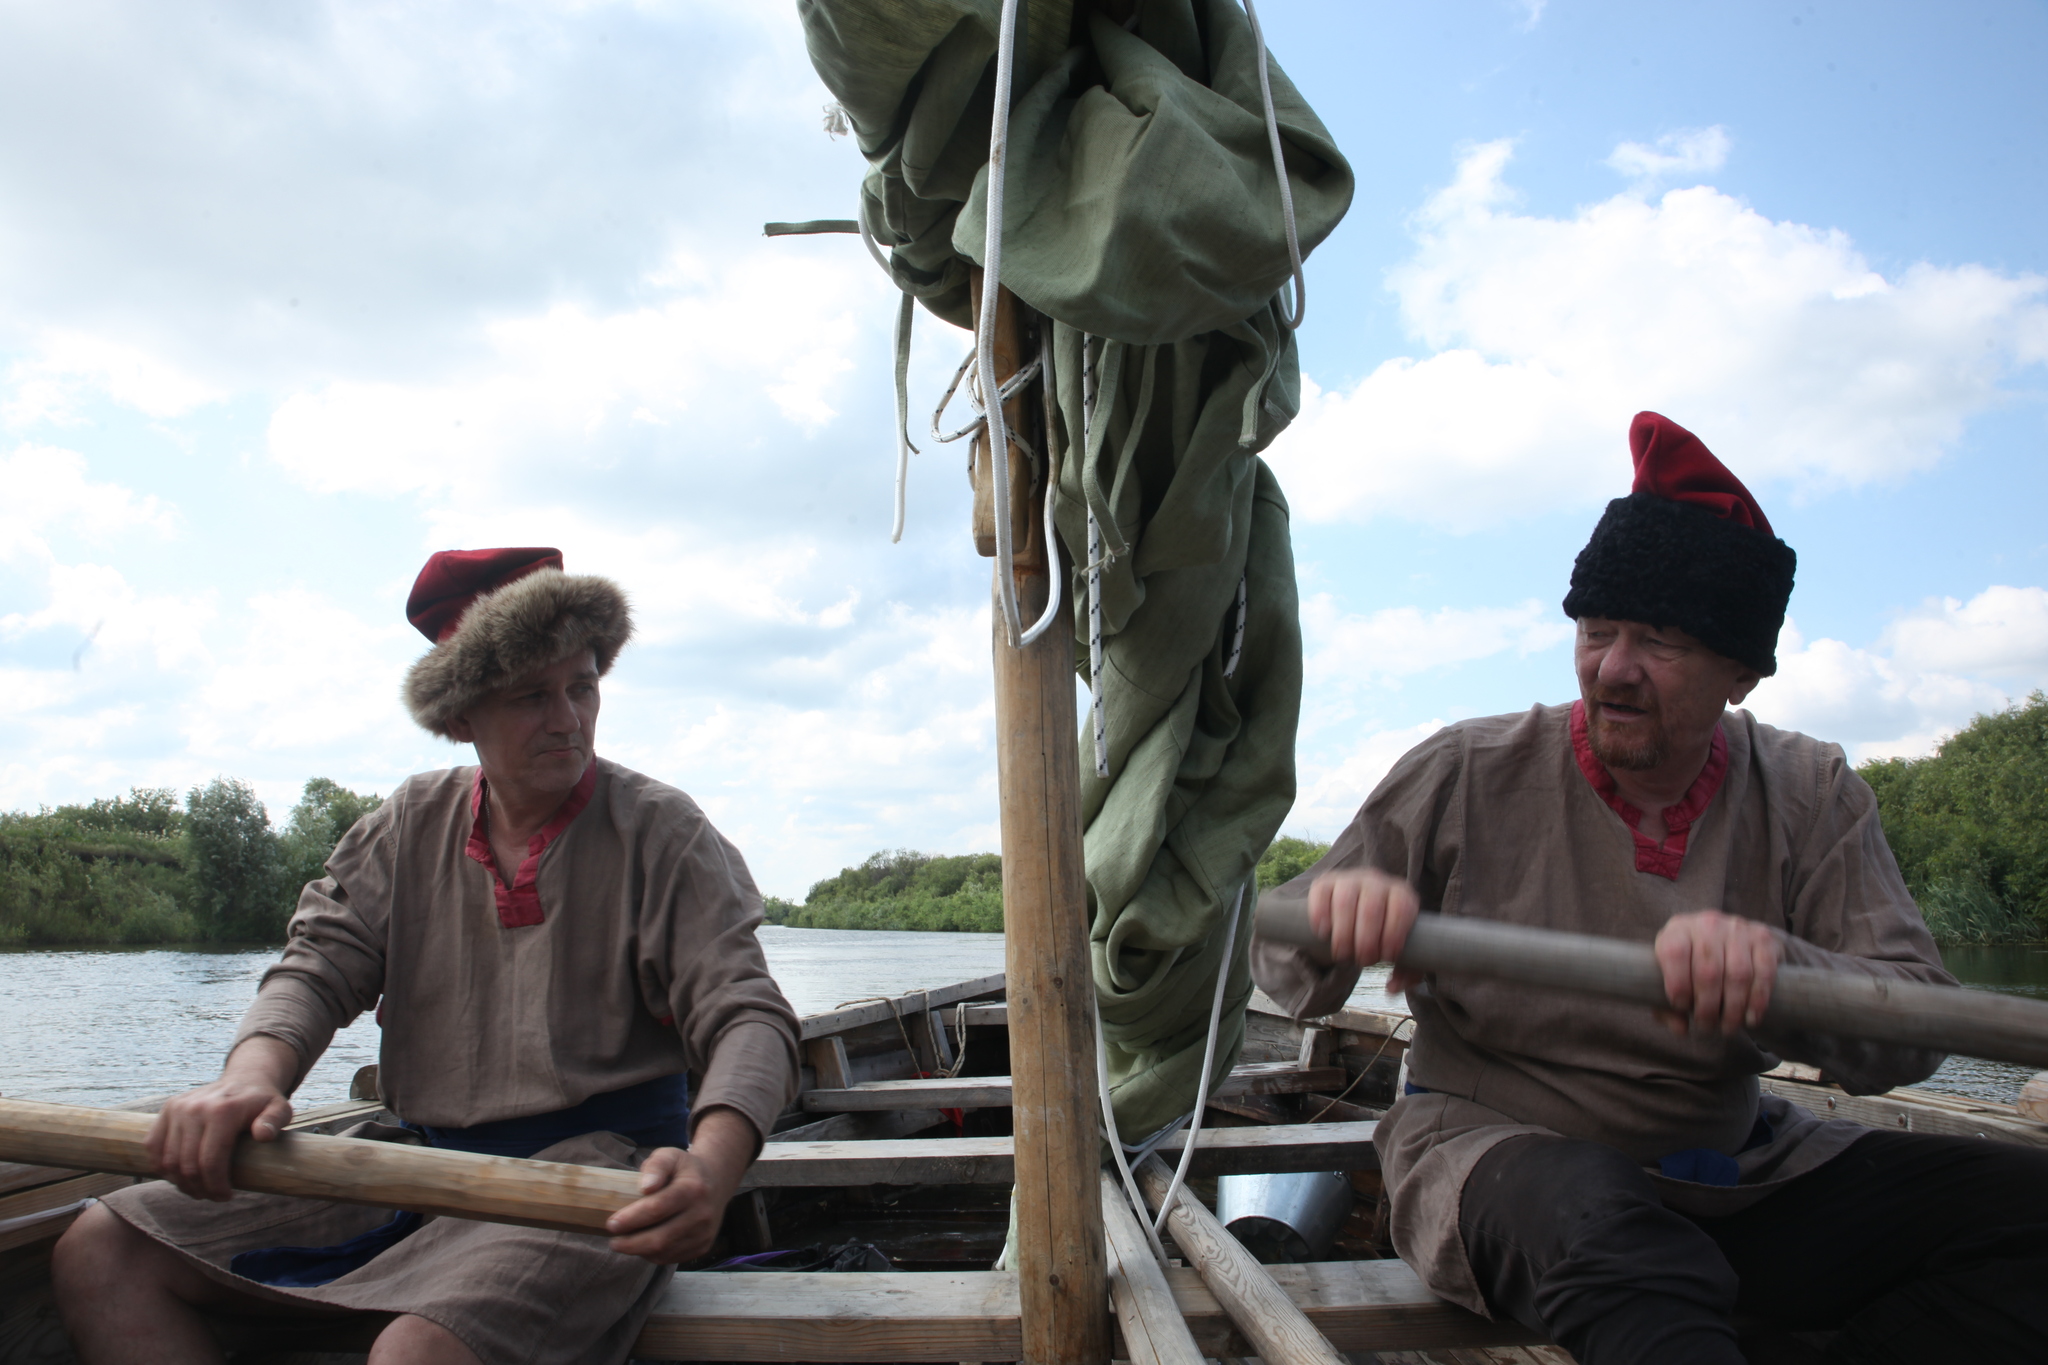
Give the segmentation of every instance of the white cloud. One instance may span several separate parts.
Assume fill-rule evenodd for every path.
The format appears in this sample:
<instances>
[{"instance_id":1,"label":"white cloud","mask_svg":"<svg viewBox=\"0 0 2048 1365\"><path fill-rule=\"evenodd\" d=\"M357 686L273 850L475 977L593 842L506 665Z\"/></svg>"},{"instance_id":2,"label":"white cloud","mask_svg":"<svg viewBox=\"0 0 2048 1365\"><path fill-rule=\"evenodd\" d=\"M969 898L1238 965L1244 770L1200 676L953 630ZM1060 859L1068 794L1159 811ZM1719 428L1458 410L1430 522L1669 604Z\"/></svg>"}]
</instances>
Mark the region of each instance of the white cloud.
<instances>
[{"instance_id":1,"label":"white cloud","mask_svg":"<svg viewBox=\"0 0 2048 1365\"><path fill-rule=\"evenodd\" d=\"M1445 720L1434 718L1413 725L1374 731L1329 762L1320 762L1304 757L1300 764L1298 796L1284 828L1310 838L1331 839L1352 820L1361 804L1400 756L1443 727Z\"/></svg>"},{"instance_id":2,"label":"white cloud","mask_svg":"<svg viewBox=\"0 0 2048 1365\"><path fill-rule=\"evenodd\" d=\"M224 396L223 392L144 350L102 337L72 330L50 329L37 336L27 357L17 361L7 370L5 398L0 401L0 420L19 429L37 422L71 423L78 421L83 400L98 393L153 418L177 417Z\"/></svg>"},{"instance_id":3,"label":"white cloud","mask_svg":"<svg viewBox=\"0 0 2048 1365\"><path fill-rule=\"evenodd\" d=\"M1923 755L1978 714L2000 709L2034 689L2048 687L2048 590L1994 585L1966 602L1934 598L1896 619L1869 650L1826 637L1807 641L1795 622L1788 621L1778 645L1779 672L1757 687L1748 708L1762 720L1841 742L1856 762L1874 757Z\"/></svg>"},{"instance_id":4,"label":"white cloud","mask_svg":"<svg viewBox=\"0 0 2048 1365\"><path fill-rule=\"evenodd\" d=\"M185 708L182 727L191 756L227 771L248 771L271 763L255 756L291 751L317 765L339 746L383 758L427 749L428 737L414 728L398 702L398 686L404 668L425 644L403 621L372 623L317 592L292 586L250 597L240 640L210 671Z\"/></svg>"},{"instance_id":5,"label":"white cloud","mask_svg":"<svg viewBox=\"0 0 2048 1365\"><path fill-rule=\"evenodd\" d=\"M1517 27L1524 32L1532 31L1540 22L1547 7L1548 0L1514 0L1515 7L1521 11L1522 19Z\"/></svg>"},{"instance_id":6,"label":"white cloud","mask_svg":"<svg viewBox=\"0 0 2048 1365\"><path fill-rule=\"evenodd\" d=\"M1562 509L1590 508L1628 487L1627 424L1636 410L1657 409L1695 431L1753 487L1781 481L1802 494L1897 478L1935 465L1972 417L2001 401L2000 382L2018 366L2048 357L2048 278L2004 275L1984 267L1915 265L1890 280L1872 269L1843 233L1772 221L1710 186L1673 190L1654 203L1627 193L1556 220L1517 212L1504 177L1512 145L1495 141L1465 155L1452 182L1416 215L1417 252L1389 275L1405 320L1430 353L1389 360L1348 389L1326 390L1304 380L1304 412L1270 455L1303 518L1355 522L1386 514L1462 531Z\"/></svg>"},{"instance_id":7,"label":"white cloud","mask_svg":"<svg viewBox=\"0 0 2048 1365\"><path fill-rule=\"evenodd\" d=\"M1653 145L1630 141L1619 144L1607 159L1606 164L1615 171L1636 181L1645 183L1699 175L1719 170L1725 164L1731 141L1723 127L1716 125L1702 129L1686 129L1662 135Z\"/></svg>"},{"instance_id":8,"label":"white cloud","mask_svg":"<svg viewBox=\"0 0 2048 1365\"><path fill-rule=\"evenodd\" d=\"M542 483L577 478L577 467L603 462L625 428L688 422L692 446L723 447L729 458L742 458L769 421L813 433L835 416L834 402L851 368L857 310L881 316L884 284L864 256L831 262L749 254L705 278L695 273L660 301L605 315L571 304L488 323L483 330L487 351L464 377L423 382L340 380L284 399L269 424L271 455L317 491L444 494L457 489L469 500L517 470L538 474Z\"/></svg>"},{"instance_id":9,"label":"white cloud","mask_svg":"<svg viewBox=\"0 0 2048 1365\"><path fill-rule=\"evenodd\" d=\"M2048 591L2041 587L1992 586L1964 604L1953 598L1931 600L1894 622L1885 632L1884 643L1901 666L1925 672L1964 673L2016 680L2031 688L2048 680Z\"/></svg>"},{"instance_id":10,"label":"white cloud","mask_svg":"<svg viewBox=\"0 0 2048 1365\"><path fill-rule=\"evenodd\" d=\"M1373 680L1392 681L1435 668L1470 662L1508 651L1524 656L1571 640L1574 626L1556 610L1533 599L1505 608L1444 608L1427 613L1416 607L1387 608L1368 615L1343 615L1329 594L1318 594L1303 601L1300 614L1307 646L1306 674L1310 687L1341 692Z\"/></svg>"},{"instance_id":11,"label":"white cloud","mask_svg":"<svg viewBox=\"0 0 2048 1365\"><path fill-rule=\"evenodd\" d=\"M154 497L114 483L91 481L84 456L62 448L24 444L0 458L0 548L0 562L26 557L48 561L52 554L48 536L69 534L104 545L126 532L148 528L166 536L176 531L177 513Z\"/></svg>"}]
</instances>

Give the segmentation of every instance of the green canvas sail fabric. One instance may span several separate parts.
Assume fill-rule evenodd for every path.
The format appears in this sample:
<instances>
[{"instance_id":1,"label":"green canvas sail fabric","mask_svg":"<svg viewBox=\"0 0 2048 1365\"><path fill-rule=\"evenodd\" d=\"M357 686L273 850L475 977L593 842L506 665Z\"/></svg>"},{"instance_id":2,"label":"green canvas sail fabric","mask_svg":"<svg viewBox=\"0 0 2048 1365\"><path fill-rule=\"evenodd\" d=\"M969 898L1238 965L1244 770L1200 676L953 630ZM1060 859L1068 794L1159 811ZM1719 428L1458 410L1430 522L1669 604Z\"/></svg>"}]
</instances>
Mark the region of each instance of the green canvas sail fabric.
<instances>
[{"instance_id":1,"label":"green canvas sail fabric","mask_svg":"<svg viewBox=\"0 0 2048 1365\"><path fill-rule=\"evenodd\" d=\"M1069 596L1085 662L1087 516L1094 511L1107 553L1102 589L1109 778L1096 778L1091 741L1083 741L1084 815L1095 981L1109 1045L1113 1101L1122 1137L1133 1142L1192 1109L1218 967L1229 972L1214 1074L1228 1072L1243 1042L1248 927L1222 964L1226 921L1241 899L1248 917L1255 864L1292 805L1302 659L1286 502L1259 454L1299 410L1298 357L1276 293L1291 274L1249 23L1234 0L1140 0L1128 28L1067 0L1028 0L1023 9L1007 177L1002 282L1045 319L1058 531L1074 570ZM799 0L812 60L848 114L870 164L859 206L900 287L946 321L968 326L968 271L981 255L999 0ZM1353 175L1320 123L1275 64L1268 67L1304 254L1330 233L1350 203ZM1085 415L1083 345L1099 382L1092 422Z\"/></svg>"}]
</instances>

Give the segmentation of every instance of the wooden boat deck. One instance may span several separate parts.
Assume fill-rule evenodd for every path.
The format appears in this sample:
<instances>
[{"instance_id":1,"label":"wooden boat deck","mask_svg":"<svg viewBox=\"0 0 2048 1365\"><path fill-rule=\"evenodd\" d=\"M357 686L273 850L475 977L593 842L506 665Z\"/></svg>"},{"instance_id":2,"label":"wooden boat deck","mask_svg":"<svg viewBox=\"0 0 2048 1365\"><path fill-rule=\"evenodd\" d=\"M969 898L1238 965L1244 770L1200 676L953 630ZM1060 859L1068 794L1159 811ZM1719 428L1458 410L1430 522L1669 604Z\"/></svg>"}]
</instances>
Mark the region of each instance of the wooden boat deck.
<instances>
[{"instance_id":1,"label":"wooden boat deck","mask_svg":"<svg viewBox=\"0 0 2048 1365\"><path fill-rule=\"evenodd\" d=\"M804 1200L839 1189L857 1206L889 1189L995 1191L1012 1183L1015 1158L1003 1111L1010 1097L1005 1070L1007 1014L1000 975L888 1000L864 1001L805 1019L802 1093L779 1120L728 1219L728 1245L739 1252L808 1241ZM1569 1365L1570 1356L1512 1324L1490 1323L1434 1296L1385 1246L1373 1133L1413 1027L1397 1012L1353 1009L1298 1023L1259 993L1251 1003L1243 1059L1216 1092L1189 1171L1195 1180L1249 1172L1347 1170L1364 1197L1350 1231L1378 1245L1356 1259L1266 1267L1273 1281L1332 1345L1362 1365ZM862 1274L680 1273L665 1293L634 1351L642 1361L1003 1362L1020 1351L1016 1276L978 1266ZM0 1365L39 1365L65 1359L43 1287L49 1247L84 1201L131 1182L129 1177L0 1164ZM1761 1084L1810 1108L1879 1127L2048 1145L2048 1128L2003 1105L1911 1089L1858 1098L1822 1084L1811 1068L1784 1066ZM333 1364L368 1346L360 1333L244 1326L222 1328L236 1360ZM1226 1359L1254 1354L1197 1273L1177 1266L1165 1272L1164 1289L1205 1357ZM328 1133L383 1111L373 1096L305 1110L292 1127ZM945 1110L966 1111L971 1132L944 1137ZM1186 1139L1177 1134L1160 1153L1175 1162Z\"/></svg>"}]
</instances>

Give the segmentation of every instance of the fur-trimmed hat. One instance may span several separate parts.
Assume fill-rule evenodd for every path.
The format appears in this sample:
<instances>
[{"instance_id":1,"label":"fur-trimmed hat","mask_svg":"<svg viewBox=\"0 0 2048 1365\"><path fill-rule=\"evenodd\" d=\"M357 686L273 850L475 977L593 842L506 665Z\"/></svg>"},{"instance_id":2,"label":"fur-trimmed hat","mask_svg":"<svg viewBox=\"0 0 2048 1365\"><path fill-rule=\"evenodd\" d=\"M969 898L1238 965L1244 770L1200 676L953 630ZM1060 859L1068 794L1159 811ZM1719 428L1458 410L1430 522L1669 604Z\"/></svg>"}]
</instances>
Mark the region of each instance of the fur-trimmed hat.
<instances>
[{"instance_id":1,"label":"fur-trimmed hat","mask_svg":"<svg viewBox=\"0 0 2048 1365\"><path fill-rule=\"evenodd\" d=\"M1630 439L1636 474L1631 495L1611 501L1576 561L1563 610L1574 619L1590 616L1678 627L1712 649L1767 676L1776 672L1775 647L1793 584L1797 556L1773 531L1750 492L1692 433L1654 412L1641 412L1632 421Z\"/></svg>"},{"instance_id":2,"label":"fur-trimmed hat","mask_svg":"<svg viewBox=\"0 0 2048 1365\"><path fill-rule=\"evenodd\" d=\"M599 676L606 674L633 631L628 599L619 585L601 576L565 574L558 550L446 551L432 557L417 580L407 615L436 645L407 671L402 697L415 721L430 732L450 739L449 723L485 697L516 684L585 648L593 652Z\"/></svg>"}]
</instances>

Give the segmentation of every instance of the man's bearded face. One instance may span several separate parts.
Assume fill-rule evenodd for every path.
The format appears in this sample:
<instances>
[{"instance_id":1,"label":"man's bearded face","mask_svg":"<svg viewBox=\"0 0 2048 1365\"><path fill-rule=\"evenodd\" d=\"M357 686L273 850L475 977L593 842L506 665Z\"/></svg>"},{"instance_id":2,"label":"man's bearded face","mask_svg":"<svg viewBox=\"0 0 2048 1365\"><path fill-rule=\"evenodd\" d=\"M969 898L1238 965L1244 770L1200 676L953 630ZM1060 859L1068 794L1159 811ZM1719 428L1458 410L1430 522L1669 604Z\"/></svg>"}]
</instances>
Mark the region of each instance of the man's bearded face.
<instances>
[{"instance_id":1,"label":"man's bearded face","mask_svg":"<svg viewBox=\"0 0 2048 1365\"><path fill-rule=\"evenodd\" d=\"M1588 697L1588 740L1596 758L1610 770L1643 771L1660 767L1669 755L1669 746L1655 692L1647 686L1602 686L1597 683ZM1623 714L1638 718L1623 722Z\"/></svg>"},{"instance_id":2,"label":"man's bearded face","mask_svg":"<svg viewBox=\"0 0 2048 1365\"><path fill-rule=\"evenodd\" d=\"M1704 753L1727 705L1743 699L1757 680L1756 673L1703 646L1695 637L1673 628L1588 617L1579 620L1575 662L1586 712L1589 743L1596 758L1612 772L1647 772L1681 759L1688 765Z\"/></svg>"}]
</instances>

